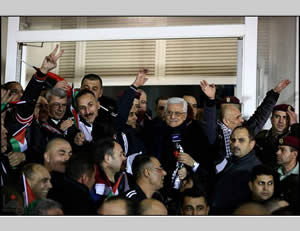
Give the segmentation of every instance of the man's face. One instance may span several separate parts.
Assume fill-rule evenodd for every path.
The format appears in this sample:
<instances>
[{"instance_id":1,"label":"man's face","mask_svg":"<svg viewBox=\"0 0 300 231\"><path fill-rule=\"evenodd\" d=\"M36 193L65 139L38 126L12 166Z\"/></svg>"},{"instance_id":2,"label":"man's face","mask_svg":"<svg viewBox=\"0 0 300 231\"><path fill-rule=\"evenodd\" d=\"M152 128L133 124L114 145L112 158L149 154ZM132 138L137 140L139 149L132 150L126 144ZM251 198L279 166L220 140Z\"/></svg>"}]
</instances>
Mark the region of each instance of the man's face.
<instances>
[{"instance_id":1,"label":"man's face","mask_svg":"<svg viewBox=\"0 0 300 231\"><path fill-rule=\"evenodd\" d=\"M280 165L290 165L294 163L296 164L297 152L298 151L291 151L291 150L290 146L283 145L279 145L281 146L278 146L278 151L276 152L277 156L277 163Z\"/></svg>"},{"instance_id":2,"label":"man's face","mask_svg":"<svg viewBox=\"0 0 300 231\"><path fill-rule=\"evenodd\" d=\"M5 117L5 112L4 112L2 113L1 114L1 153L5 153L7 149L7 133L8 133L6 128L5 127L5 121L4 123Z\"/></svg>"},{"instance_id":3,"label":"man's face","mask_svg":"<svg viewBox=\"0 0 300 231\"><path fill-rule=\"evenodd\" d=\"M272 175L258 175L254 181L254 182L249 181L249 185L251 192L252 190L252 196L253 200L258 201L263 201L267 200L273 196L274 190L274 180Z\"/></svg>"},{"instance_id":4,"label":"man's face","mask_svg":"<svg viewBox=\"0 0 300 231\"><path fill-rule=\"evenodd\" d=\"M48 118L49 114L49 106L48 102L46 98L42 96L39 96L37 103L35 107L34 114L40 121L46 122Z\"/></svg>"},{"instance_id":5,"label":"man's face","mask_svg":"<svg viewBox=\"0 0 300 231\"><path fill-rule=\"evenodd\" d=\"M230 140L231 151L236 157L240 158L248 154L253 148L255 144L255 141L249 139L249 135L247 130L243 128L239 129L236 129L232 134Z\"/></svg>"},{"instance_id":6,"label":"man's face","mask_svg":"<svg viewBox=\"0 0 300 231\"><path fill-rule=\"evenodd\" d=\"M127 124L132 127L135 128L136 128L136 123L137 119L136 112L137 114L137 109L135 105L134 104L131 108L131 109L128 116Z\"/></svg>"},{"instance_id":7,"label":"man's face","mask_svg":"<svg viewBox=\"0 0 300 231\"><path fill-rule=\"evenodd\" d=\"M97 80L91 80L85 79L82 84L80 89L87 89L93 92L96 98L97 99L101 97L103 92L102 89L102 87L99 81Z\"/></svg>"},{"instance_id":8,"label":"man's face","mask_svg":"<svg viewBox=\"0 0 300 231\"><path fill-rule=\"evenodd\" d=\"M286 112L282 111L274 111L271 118L272 128L276 133L281 134L288 128L288 117Z\"/></svg>"},{"instance_id":9,"label":"man's face","mask_svg":"<svg viewBox=\"0 0 300 231\"><path fill-rule=\"evenodd\" d=\"M127 158L125 157L125 153L124 153L122 148L119 143L114 142L114 145L113 154L110 160L110 166L112 170L116 173L120 171L122 164Z\"/></svg>"},{"instance_id":10,"label":"man's face","mask_svg":"<svg viewBox=\"0 0 300 231\"><path fill-rule=\"evenodd\" d=\"M104 202L100 208L99 207L98 213L101 215L109 216L112 215L127 215L127 209L126 204L125 202L121 200L116 200L118 201L105 202L104 200Z\"/></svg>"},{"instance_id":11,"label":"man's face","mask_svg":"<svg viewBox=\"0 0 300 231\"><path fill-rule=\"evenodd\" d=\"M67 161L68 161L72 154L72 148L69 142L61 140L57 140L44 155L45 162L46 162L48 166L47 167L50 172L52 171L56 171L64 173L65 171L66 166L65 165Z\"/></svg>"},{"instance_id":12,"label":"man's face","mask_svg":"<svg viewBox=\"0 0 300 231\"><path fill-rule=\"evenodd\" d=\"M85 94L78 98L77 97L77 102L79 114L82 117L88 122L92 125L94 121L98 115L98 109L100 108L100 104L99 103L93 95L89 94Z\"/></svg>"},{"instance_id":13,"label":"man's face","mask_svg":"<svg viewBox=\"0 0 300 231\"><path fill-rule=\"evenodd\" d=\"M228 106L228 108L225 116L223 120L223 122L227 127L233 131L236 127L241 126L244 121L241 114L240 110L236 107L232 105L233 106Z\"/></svg>"},{"instance_id":14,"label":"man's face","mask_svg":"<svg viewBox=\"0 0 300 231\"><path fill-rule=\"evenodd\" d=\"M164 119L164 117L165 107L167 103L167 100L159 100L156 108L156 114L160 119Z\"/></svg>"},{"instance_id":15,"label":"man's face","mask_svg":"<svg viewBox=\"0 0 300 231\"><path fill-rule=\"evenodd\" d=\"M183 97L185 101L186 100L188 104L189 104L193 111L193 119L196 119L197 113L197 102L195 98L196 97L190 96L185 96Z\"/></svg>"},{"instance_id":16,"label":"man's face","mask_svg":"<svg viewBox=\"0 0 300 231\"><path fill-rule=\"evenodd\" d=\"M165 120L168 126L172 127L176 127L181 125L186 119L187 117L187 113L185 112L183 112L183 104L169 104L165 115Z\"/></svg>"},{"instance_id":17,"label":"man's face","mask_svg":"<svg viewBox=\"0 0 300 231\"><path fill-rule=\"evenodd\" d=\"M182 214L184 215L195 216L204 215L208 215L209 209L209 207L206 202L204 197L191 197L185 196L184 199L182 207Z\"/></svg>"},{"instance_id":18,"label":"man's face","mask_svg":"<svg viewBox=\"0 0 300 231\"><path fill-rule=\"evenodd\" d=\"M48 105L49 105L49 116L56 120L58 120L62 119L65 114L67 106L67 97L63 98L60 98L56 96L52 96Z\"/></svg>"},{"instance_id":19,"label":"man's face","mask_svg":"<svg viewBox=\"0 0 300 231\"><path fill-rule=\"evenodd\" d=\"M139 103L139 109L137 110L141 111L146 112L147 108L147 95L143 92L142 91L140 96Z\"/></svg>"},{"instance_id":20,"label":"man's face","mask_svg":"<svg viewBox=\"0 0 300 231\"><path fill-rule=\"evenodd\" d=\"M33 166L34 172L31 178L27 180L37 200L38 199L42 199L47 197L48 192L52 187L52 185L50 181L51 177L48 171L45 167L37 165L39 166Z\"/></svg>"},{"instance_id":21,"label":"man's face","mask_svg":"<svg viewBox=\"0 0 300 231\"><path fill-rule=\"evenodd\" d=\"M163 187L164 183L164 178L167 174L161 166L160 162L155 158L152 157L151 160L152 161L151 166L149 169L150 174L149 177L150 183L153 187L155 191L156 191Z\"/></svg>"}]
</instances>

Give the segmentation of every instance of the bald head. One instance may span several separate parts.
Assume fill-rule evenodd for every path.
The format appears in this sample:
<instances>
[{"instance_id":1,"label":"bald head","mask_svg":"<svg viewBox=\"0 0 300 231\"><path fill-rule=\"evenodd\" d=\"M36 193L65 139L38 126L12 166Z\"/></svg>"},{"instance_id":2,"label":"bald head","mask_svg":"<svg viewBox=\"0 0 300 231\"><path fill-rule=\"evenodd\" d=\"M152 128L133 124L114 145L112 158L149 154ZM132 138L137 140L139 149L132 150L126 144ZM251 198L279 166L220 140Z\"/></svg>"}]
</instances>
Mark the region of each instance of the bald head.
<instances>
[{"instance_id":1,"label":"bald head","mask_svg":"<svg viewBox=\"0 0 300 231\"><path fill-rule=\"evenodd\" d=\"M245 203L240 206L234 211L233 215L248 216L259 216L270 215L270 213L266 207L259 203L255 202L248 202L250 203Z\"/></svg>"},{"instance_id":2,"label":"bald head","mask_svg":"<svg viewBox=\"0 0 300 231\"><path fill-rule=\"evenodd\" d=\"M222 121L229 129L234 130L237 126L241 126L244 121L241 114L240 110L236 105L232 104L223 104L221 107L221 119Z\"/></svg>"},{"instance_id":3,"label":"bald head","mask_svg":"<svg viewBox=\"0 0 300 231\"><path fill-rule=\"evenodd\" d=\"M66 163L69 159L72 154L72 148L69 142L66 140L62 138L54 138L47 144L45 153L44 154L44 165L48 170L49 172L54 171L56 171L64 173L65 171L65 165Z\"/></svg>"},{"instance_id":4,"label":"bald head","mask_svg":"<svg viewBox=\"0 0 300 231\"><path fill-rule=\"evenodd\" d=\"M142 201L141 200L139 207L139 211L140 215L168 215L167 209L166 208L163 203L155 199L146 199Z\"/></svg>"},{"instance_id":5,"label":"bald head","mask_svg":"<svg viewBox=\"0 0 300 231\"><path fill-rule=\"evenodd\" d=\"M53 187L50 181L51 177L47 169L42 165L34 163L30 163L30 164L25 165L22 170L34 195L36 199L39 199L46 198L49 190Z\"/></svg>"}]
</instances>

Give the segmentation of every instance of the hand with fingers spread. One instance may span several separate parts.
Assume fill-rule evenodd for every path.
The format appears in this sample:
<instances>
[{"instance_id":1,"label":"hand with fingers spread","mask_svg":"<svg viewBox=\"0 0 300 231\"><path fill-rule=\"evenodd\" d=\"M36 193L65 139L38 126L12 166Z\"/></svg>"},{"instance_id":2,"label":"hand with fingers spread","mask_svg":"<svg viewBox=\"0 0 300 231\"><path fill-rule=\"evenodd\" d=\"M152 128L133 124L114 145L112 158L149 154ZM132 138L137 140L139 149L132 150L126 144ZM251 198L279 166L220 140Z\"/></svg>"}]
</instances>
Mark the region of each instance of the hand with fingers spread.
<instances>
[{"instance_id":1,"label":"hand with fingers spread","mask_svg":"<svg viewBox=\"0 0 300 231\"><path fill-rule=\"evenodd\" d=\"M149 78L146 78L148 71L147 69L143 68L143 69L139 71L138 75L135 80L133 84L136 88L140 88L138 87L143 86L148 79Z\"/></svg>"},{"instance_id":2,"label":"hand with fingers spread","mask_svg":"<svg viewBox=\"0 0 300 231\"><path fill-rule=\"evenodd\" d=\"M82 146L83 145L85 140L85 136L82 132L78 132L75 137L74 139L74 143L79 146Z\"/></svg>"},{"instance_id":3,"label":"hand with fingers spread","mask_svg":"<svg viewBox=\"0 0 300 231\"><path fill-rule=\"evenodd\" d=\"M64 51L65 50L60 50L58 54L56 56L56 54L58 50L59 45L56 45L56 48L47 56L44 59L41 67L40 70L42 73L46 74L57 66L57 60L63 55Z\"/></svg>"},{"instance_id":4,"label":"hand with fingers spread","mask_svg":"<svg viewBox=\"0 0 300 231\"><path fill-rule=\"evenodd\" d=\"M200 82L200 86L202 90L206 95L208 98L212 100L215 99L216 91L216 86L213 84L207 84L209 83L205 80L204 80Z\"/></svg>"},{"instance_id":5,"label":"hand with fingers spread","mask_svg":"<svg viewBox=\"0 0 300 231\"><path fill-rule=\"evenodd\" d=\"M182 163L188 166L193 167L193 166L195 162L195 161L189 154L185 153L181 152L183 153L179 153L178 155L178 159L177 159L179 163Z\"/></svg>"},{"instance_id":6,"label":"hand with fingers spread","mask_svg":"<svg viewBox=\"0 0 300 231\"><path fill-rule=\"evenodd\" d=\"M279 94L280 94L282 90L286 88L291 82L290 80L283 80L279 82L277 86L273 89L274 91L275 92Z\"/></svg>"},{"instance_id":7,"label":"hand with fingers spread","mask_svg":"<svg viewBox=\"0 0 300 231\"><path fill-rule=\"evenodd\" d=\"M291 126L296 123L297 123L297 117L296 113L289 108L288 108L287 112L289 119L289 125Z\"/></svg>"}]
</instances>

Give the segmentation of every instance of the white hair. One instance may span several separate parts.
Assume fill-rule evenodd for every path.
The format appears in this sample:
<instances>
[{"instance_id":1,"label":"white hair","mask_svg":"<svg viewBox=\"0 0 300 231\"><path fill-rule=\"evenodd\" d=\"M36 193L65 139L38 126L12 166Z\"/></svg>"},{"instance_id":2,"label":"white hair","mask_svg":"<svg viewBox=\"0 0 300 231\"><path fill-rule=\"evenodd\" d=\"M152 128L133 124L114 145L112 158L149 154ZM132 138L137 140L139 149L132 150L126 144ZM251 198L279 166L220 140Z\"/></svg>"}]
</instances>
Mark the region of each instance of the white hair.
<instances>
[{"instance_id":1,"label":"white hair","mask_svg":"<svg viewBox=\"0 0 300 231\"><path fill-rule=\"evenodd\" d=\"M167 111L168 105L171 104L183 104L183 112L187 113L185 112L187 112L187 108L188 106L186 101L182 98L176 97L171 97L173 98L169 98L166 105L165 110L166 111Z\"/></svg>"}]
</instances>

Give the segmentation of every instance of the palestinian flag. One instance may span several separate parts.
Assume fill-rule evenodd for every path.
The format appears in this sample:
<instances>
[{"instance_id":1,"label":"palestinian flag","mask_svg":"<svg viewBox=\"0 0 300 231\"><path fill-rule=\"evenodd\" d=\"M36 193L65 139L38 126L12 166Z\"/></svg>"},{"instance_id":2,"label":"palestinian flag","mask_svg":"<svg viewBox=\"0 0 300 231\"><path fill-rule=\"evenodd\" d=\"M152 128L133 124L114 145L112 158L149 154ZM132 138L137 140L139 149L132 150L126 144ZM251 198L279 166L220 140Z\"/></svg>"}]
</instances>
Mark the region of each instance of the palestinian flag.
<instances>
[{"instance_id":1,"label":"palestinian flag","mask_svg":"<svg viewBox=\"0 0 300 231\"><path fill-rule=\"evenodd\" d=\"M32 191L24 174L24 173L22 174L24 189L24 207L28 207L35 199L34 195Z\"/></svg>"},{"instance_id":2,"label":"palestinian flag","mask_svg":"<svg viewBox=\"0 0 300 231\"><path fill-rule=\"evenodd\" d=\"M27 142L25 138L26 128L26 127L30 125L28 123L16 132L14 133L12 139L11 137L10 142L12 146L12 150L15 152L25 152L23 151L27 150Z\"/></svg>"},{"instance_id":3,"label":"palestinian flag","mask_svg":"<svg viewBox=\"0 0 300 231\"><path fill-rule=\"evenodd\" d=\"M121 180L123 176L123 174L121 174L117 181L112 189L112 191L108 194L108 198L109 197L113 196L118 195L118 188L120 184Z\"/></svg>"}]
</instances>

